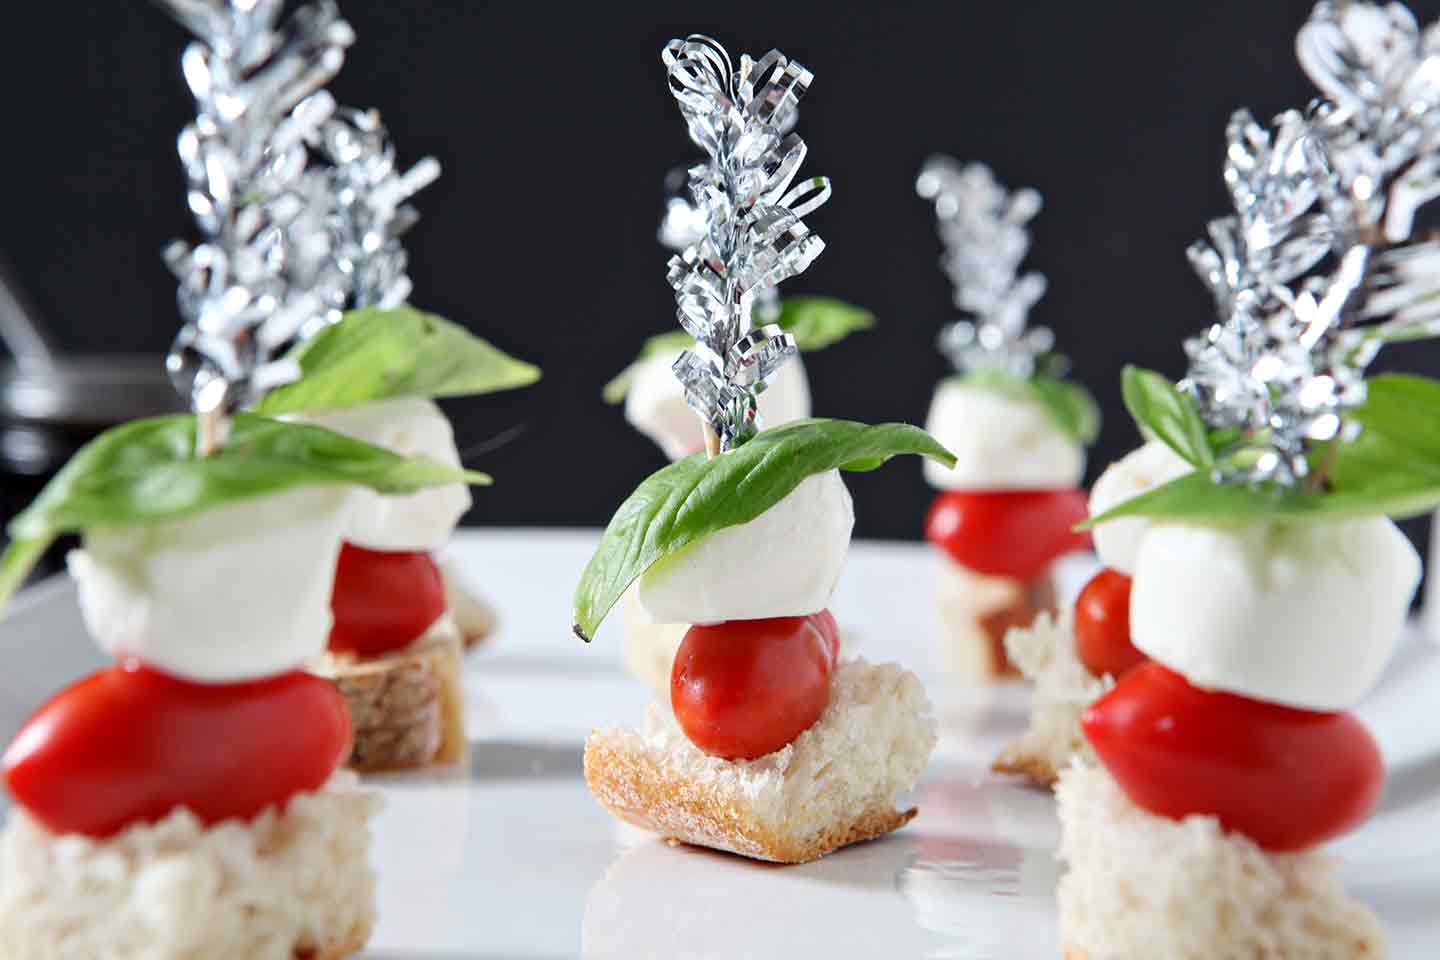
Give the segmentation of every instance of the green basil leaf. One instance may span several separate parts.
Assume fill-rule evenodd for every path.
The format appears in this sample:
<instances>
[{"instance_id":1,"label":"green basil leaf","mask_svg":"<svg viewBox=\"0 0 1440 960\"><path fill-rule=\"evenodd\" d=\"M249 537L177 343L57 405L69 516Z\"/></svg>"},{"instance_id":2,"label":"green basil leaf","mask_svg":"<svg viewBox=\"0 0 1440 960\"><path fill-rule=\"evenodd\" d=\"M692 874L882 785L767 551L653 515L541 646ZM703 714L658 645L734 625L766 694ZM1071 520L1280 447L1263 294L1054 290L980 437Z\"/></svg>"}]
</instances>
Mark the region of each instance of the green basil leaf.
<instances>
[{"instance_id":1,"label":"green basil leaf","mask_svg":"<svg viewBox=\"0 0 1440 960\"><path fill-rule=\"evenodd\" d=\"M1419 376L1383 375L1367 382L1367 401L1350 416L1362 429L1356 439L1322 445L1311 455L1312 469L1326 476L1325 490L1291 490L1273 486L1218 485L1205 469L1170 482L1122 504L1084 524L1088 527L1122 516L1146 516L1205 522L1288 521L1330 521L1382 515L1398 518L1423 513L1440 505L1440 383Z\"/></svg>"},{"instance_id":2,"label":"green basil leaf","mask_svg":"<svg viewBox=\"0 0 1440 960\"><path fill-rule=\"evenodd\" d=\"M366 308L350 312L290 353L302 371L301 379L269 392L255 407L257 413L268 415L343 408L400 396L445 397L476 395L524 386L539 380L539 369L509 356L457 324L407 306L391 309Z\"/></svg>"},{"instance_id":3,"label":"green basil leaf","mask_svg":"<svg viewBox=\"0 0 1440 960\"><path fill-rule=\"evenodd\" d=\"M1143 432L1153 435L1197 468L1205 469L1215 465L1215 456L1209 441L1209 432L1192 399L1179 390L1169 379L1155 372L1127 365L1122 373L1122 391L1125 405Z\"/></svg>"},{"instance_id":4,"label":"green basil leaf","mask_svg":"<svg viewBox=\"0 0 1440 960\"><path fill-rule=\"evenodd\" d=\"M1080 383L1037 374L1030 379L1030 383L1050 411L1052 416L1066 433L1085 446L1093 445L1099 436L1101 424L1100 409L1092 394Z\"/></svg>"},{"instance_id":5,"label":"green basil leaf","mask_svg":"<svg viewBox=\"0 0 1440 960\"><path fill-rule=\"evenodd\" d=\"M857 331L874 327L874 316L869 312L834 298L815 296L800 296L782 300L777 324L794 336L801 351L808 352L822 349ZM602 398L606 404L616 405L624 401L639 365L660 355L677 353L692 346L695 340L682 330L672 330L652 336L645 341L636 359L602 388Z\"/></svg>"},{"instance_id":6,"label":"green basil leaf","mask_svg":"<svg viewBox=\"0 0 1440 960\"><path fill-rule=\"evenodd\" d=\"M962 382L995 390L1017 401L1038 403L1044 408L1058 428L1074 441L1086 446L1093 444L1098 436L1100 425L1100 414L1098 406L1089 391L1081 385L1046 374L1036 374L1029 377L1021 377L1002 368L980 368L961 377Z\"/></svg>"},{"instance_id":7,"label":"green basil leaf","mask_svg":"<svg viewBox=\"0 0 1440 960\"><path fill-rule=\"evenodd\" d=\"M225 446L209 457L195 457L195 417L175 415L133 421L111 429L86 444L50 481L33 503L8 524L12 542L0 562L0 594L22 582L39 556L56 536L97 526L135 523L180 517L236 501L308 485L362 485L383 494L408 494L427 487L461 482L486 484L489 477L420 458L409 458L317 426L278 421L243 412L232 417Z\"/></svg>"},{"instance_id":8,"label":"green basil leaf","mask_svg":"<svg viewBox=\"0 0 1440 960\"><path fill-rule=\"evenodd\" d=\"M26 540L11 540L0 557L0 610L3 610L14 593L22 586L37 563L56 538L50 536Z\"/></svg>"},{"instance_id":9,"label":"green basil leaf","mask_svg":"<svg viewBox=\"0 0 1440 960\"><path fill-rule=\"evenodd\" d=\"M865 309L848 304L835 298L819 296L796 296L783 299L780 305L780 313L776 323L794 337L800 350L807 352L823 349L843 339L852 333L873 328L875 324L874 315Z\"/></svg>"},{"instance_id":10,"label":"green basil leaf","mask_svg":"<svg viewBox=\"0 0 1440 960\"><path fill-rule=\"evenodd\" d=\"M809 419L766 430L738 448L710 460L702 453L674 462L646 479L617 510L581 577L574 598L574 631L588 640L620 597L651 565L720 530L747 523L771 508L810 476L831 470L864 471L874 469L897 454L919 454L953 467L954 457L925 431L907 424L868 425L849 421Z\"/></svg>"}]
</instances>

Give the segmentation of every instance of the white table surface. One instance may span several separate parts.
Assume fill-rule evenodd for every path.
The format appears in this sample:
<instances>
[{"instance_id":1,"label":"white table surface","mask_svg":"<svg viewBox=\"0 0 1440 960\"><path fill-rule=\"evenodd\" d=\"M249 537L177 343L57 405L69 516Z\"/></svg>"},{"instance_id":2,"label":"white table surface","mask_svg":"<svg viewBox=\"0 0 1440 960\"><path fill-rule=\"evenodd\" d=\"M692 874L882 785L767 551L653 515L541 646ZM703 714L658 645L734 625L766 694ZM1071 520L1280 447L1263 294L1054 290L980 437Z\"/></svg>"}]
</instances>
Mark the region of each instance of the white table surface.
<instances>
[{"instance_id":1,"label":"white table surface","mask_svg":"<svg viewBox=\"0 0 1440 960\"><path fill-rule=\"evenodd\" d=\"M897 659L923 675L941 720L943 738L917 796L921 815L901 833L796 868L765 865L691 848L673 848L612 820L588 795L581 774L582 740L593 726L638 720L648 692L621 670L617 616L588 647L569 634L570 593L597 535L596 531L484 530L461 533L449 549L468 578L500 609L502 627L485 648L471 655L466 671L470 761L461 769L372 779L387 803L376 825L374 860L380 872L380 923L365 957L374 960L498 960L502 958L945 958L1022 960L1058 957L1054 901L1056 825L1050 794L988 776L988 760L1025 725L1026 694L1018 684L993 690L957 687L943 679L934 646L930 593L936 557L921 544L856 543L832 608L867 659ZM1359 711L1383 746L1390 775L1380 810L1362 829L1335 844L1349 889L1378 909L1392 936L1393 958L1440 957L1440 648L1409 636L1380 688ZM7 741L27 712L58 687L104 661L85 638L70 586L58 579L23 593L0 628L0 739ZM1088 559L1071 562L1064 578L1071 591L1086 575Z\"/></svg>"}]
</instances>

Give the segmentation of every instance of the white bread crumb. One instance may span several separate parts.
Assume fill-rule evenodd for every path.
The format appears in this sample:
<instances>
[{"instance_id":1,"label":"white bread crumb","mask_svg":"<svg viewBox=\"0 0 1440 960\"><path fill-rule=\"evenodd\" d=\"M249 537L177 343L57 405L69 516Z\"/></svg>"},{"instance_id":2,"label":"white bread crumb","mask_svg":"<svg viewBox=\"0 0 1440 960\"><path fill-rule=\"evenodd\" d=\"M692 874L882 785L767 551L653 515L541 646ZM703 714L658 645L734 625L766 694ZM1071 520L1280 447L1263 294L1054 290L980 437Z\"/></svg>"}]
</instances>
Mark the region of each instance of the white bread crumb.
<instances>
[{"instance_id":1,"label":"white bread crumb","mask_svg":"<svg viewBox=\"0 0 1440 960\"><path fill-rule=\"evenodd\" d=\"M1103 767L1074 764L1063 771L1056 790L1061 828L1060 856L1068 866L1058 888L1062 939L1070 956L1096 960L1352 960L1385 957L1387 937L1377 918L1365 905L1346 896L1336 875L1336 859L1316 849L1296 854L1267 854L1245 836L1224 832L1214 817L1192 815L1179 821L1150 814L1132 803Z\"/></svg>"},{"instance_id":2,"label":"white bread crumb","mask_svg":"<svg viewBox=\"0 0 1440 960\"><path fill-rule=\"evenodd\" d=\"M1114 685L1114 679L1108 675L1098 678L1089 672L1076 654L1071 612L1068 608L1057 617L1043 611L1029 628L1012 628L1004 638L1007 656L1026 678L1034 681L1030 723L1020 741L1004 750L994 763L996 772L1022 773L1043 784L1051 784L1075 756L1088 763L1097 763L1093 749L1083 735L1079 719L1086 708Z\"/></svg>"},{"instance_id":3,"label":"white bread crumb","mask_svg":"<svg viewBox=\"0 0 1440 960\"><path fill-rule=\"evenodd\" d=\"M932 707L917 676L898 666L854 660L840 664L833 680L829 704L818 721L788 745L768 755L750 761L728 761L704 754L685 737L667 706L655 702L647 709L643 729L615 728L594 731L586 747L586 774L593 793L618 817L663 835L763 859L791 862L813 859L842 845L888 832L907 821L911 815L894 811L895 798L917 784L937 740Z\"/></svg>"},{"instance_id":4,"label":"white bread crumb","mask_svg":"<svg viewBox=\"0 0 1440 960\"><path fill-rule=\"evenodd\" d=\"M249 822L227 821L208 828L182 807L155 824L137 824L102 842L75 834L55 835L18 807L0 835L0 957L41 960L290 960L296 956L341 957L362 948L374 923L375 877L367 861L370 836L368 820L380 805L377 796L360 789L354 774L340 770L322 790L294 795L281 812L271 807Z\"/></svg>"}]
</instances>

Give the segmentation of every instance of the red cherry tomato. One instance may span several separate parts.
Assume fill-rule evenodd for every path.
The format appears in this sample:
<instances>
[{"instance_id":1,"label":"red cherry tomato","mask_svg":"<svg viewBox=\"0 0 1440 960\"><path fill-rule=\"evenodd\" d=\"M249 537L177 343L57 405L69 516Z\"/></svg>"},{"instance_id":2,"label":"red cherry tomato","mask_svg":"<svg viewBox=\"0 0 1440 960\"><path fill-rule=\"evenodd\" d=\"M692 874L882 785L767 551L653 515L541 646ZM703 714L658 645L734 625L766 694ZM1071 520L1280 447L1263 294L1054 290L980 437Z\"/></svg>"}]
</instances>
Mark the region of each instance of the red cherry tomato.
<instances>
[{"instance_id":1,"label":"red cherry tomato","mask_svg":"<svg viewBox=\"0 0 1440 960\"><path fill-rule=\"evenodd\" d=\"M1377 803L1383 781L1383 761L1375 741L1353 714L1306 711L1196 688L1178 674L1153 661L1134 668L1082 715L1082 729L1103 763L1134 803L1156 814L1178 819L1190 814L1215 815L1226 829L1241 833L1270 851L1292 851L1314 846L1358 824Z\"/></svg>"},{"instance_id":2,"label":"red cherry tomato","mask_svg":"<svg viewBox=\"0 0 1440 960\"><path fill-rule=\"evenodd\" d=\"M840 650L840 632L835 617L827 609L811 615L809 618L820 631L826 643L829 656L829 660L832 671L838 662Z\"/></svg>"},{"instance_id":3,"label":"red cherry tomato","mask_svg":"<svg viewBox=\"0 0 1440 960\"><path fill-rule=\"evenodd\" d=\"M224 684L201 684L184 681L130 660L90 675L57 694L29 718L3 757L5 782L13 797L52 831L106 837L135 822L152 822L185 805L207 825L233 818L248 819L298 792L320 788L343 760L350 746L351 726L344 701L332 683L299 670L258 681Z\"/></svg>"},{"instance_id":4,"label":"red cherry tomato","mask_svg":"<svg viewBox=\"0 0 1440 960\"><path fill-rule=\"evenodd\" d=\"M1082 490L992 492L948 491L937 496L926 519L925 534L928 540L947 551L956 562L973 571L990 576L1001 576L1028 581L1040 575L1059 556L1089 546L1089 534L1073 532L1073 527L1087 517L1087 497Z\"/></svg>"},{"instance_id":5,"label":"red cherry tomato","mask_svg":"<svg viewBox=\"0 0 1440 960\"><path fill-rule=\"evenodd\" d=\"M1148 658L1132 644L1129 623L1129 609L1131 578L1113 569L1103 569L1084 586L1077 599L1074 615L1074 628L1078 655L1088 670L1097 677L1108 674L1118 678Z\"/></svg>"},{"instance_id":6,"label":"red cherry tomato","mask_svg":"<svg viewBox=\"0 0 1440 960\"><path fill-rule=\"evenodd\" d=\"M690 628L677 653L671 676L672 707L683 732L702 752L727 759L752 759L778 750L816 722L828 703L830 680L834 667L835 643L827 638L825 624L817 616L742 620Z\"/></svg>"},{"instance_id":7,"label":"red cherry tomato","mask_svg":"<svg viewBox=\"0 0 1440 960\"><path fill-rule=\"evenodd\" d=\"M426 553L372 551L346 543L342 547L337 568L331 603L334 620L328 644L330 650L349 652L361 656L378 656L406 646L418 638L444 613L446 606L442 576L432 558Z\"/></svg>"}]
</instances>

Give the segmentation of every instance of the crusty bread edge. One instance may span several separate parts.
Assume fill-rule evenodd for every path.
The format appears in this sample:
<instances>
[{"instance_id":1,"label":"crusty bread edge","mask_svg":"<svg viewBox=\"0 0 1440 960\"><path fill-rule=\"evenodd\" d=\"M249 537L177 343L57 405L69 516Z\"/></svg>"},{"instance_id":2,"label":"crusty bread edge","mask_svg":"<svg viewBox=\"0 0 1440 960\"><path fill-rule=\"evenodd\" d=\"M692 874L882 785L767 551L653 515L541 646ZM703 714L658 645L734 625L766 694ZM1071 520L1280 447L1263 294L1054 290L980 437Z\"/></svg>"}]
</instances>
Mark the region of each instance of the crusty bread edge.
<instances>
[{"instance_id":1,"label":"crusty bread edge","mask_svg":"<svg viewBox=\"0 0 1440 960\"><path fill-rule=\"evenodd\" d=\"M462 642L456 630L439 627L408 646L385 656L354 659L331 657L312 666L314 672L333 681L345 696L348 685L382 683L384 675L399 671L417 670L435 685L435 702L427 708L422 718L405 718L406 725L433 725L438 731L438 743L429 757L399 758L383 754L373 762L356 762L356 757L370 756L372 751L354 748L346 765L362 774L459 763L465 758L468 748L464 724L465 702L462 678L463 656ZM366 729L355 729L357 741L368 735Z\"/></svg>"},{"instance_id":2,"label":"crusty bread edge","mask_svg":"<svg viewBox=\"0 0 1440 960\"><path fill-rule=\"evenodd\" d=\"M464 761L467 751L467 743L464 720L465 702L462 678L464 641L456 642L450 640L441 642L429 661L436 674L441 732L441 741L430 763L436 765L450 765Z\"/></svg>"},{"instance_id":3,"label":"crusty bread edge","mask_svg":"<svg viewBox=\"0 0 1440 960\"><path fill-rule=\"evenodd\" d=\"M991 773L1020 776L1041 787L1053 788L1059 777L1059 773L1045 756L1020 750L1017 745L1005 748L991 765Z\"/></svg>"},{"instance_id":4,"label":"crusty bread edge","mask_svg":"<svg viewBox=\"0 0 1440 960\"><path fill-rule=\"evenodd\" d=\"M343 960L364 950L370 938L373 928L373 919L365 924L349 931L338 942L328 943L317 949L295 949L292 953L293 960Z\"/></svg>"},{"instance_id":5,"label":"crusty bread edge","mask_svg":"<svg viewBox=\"0 0 1440 960\"><path fill-rule=\"evenodd\" d=\"M584 757L584 773L589 790L610 813L622 821L674 840L767 861L791 864L813 861L843 847L880 837L907 824L919 812L915 807L902 812L885 806L866 809L847 821L835 823L817 836L802 838L783 836L754 821L744 808L725 798L662 770L650 757L617 747L592 734L587 741Z\"/></svg>"}]
</instances>

